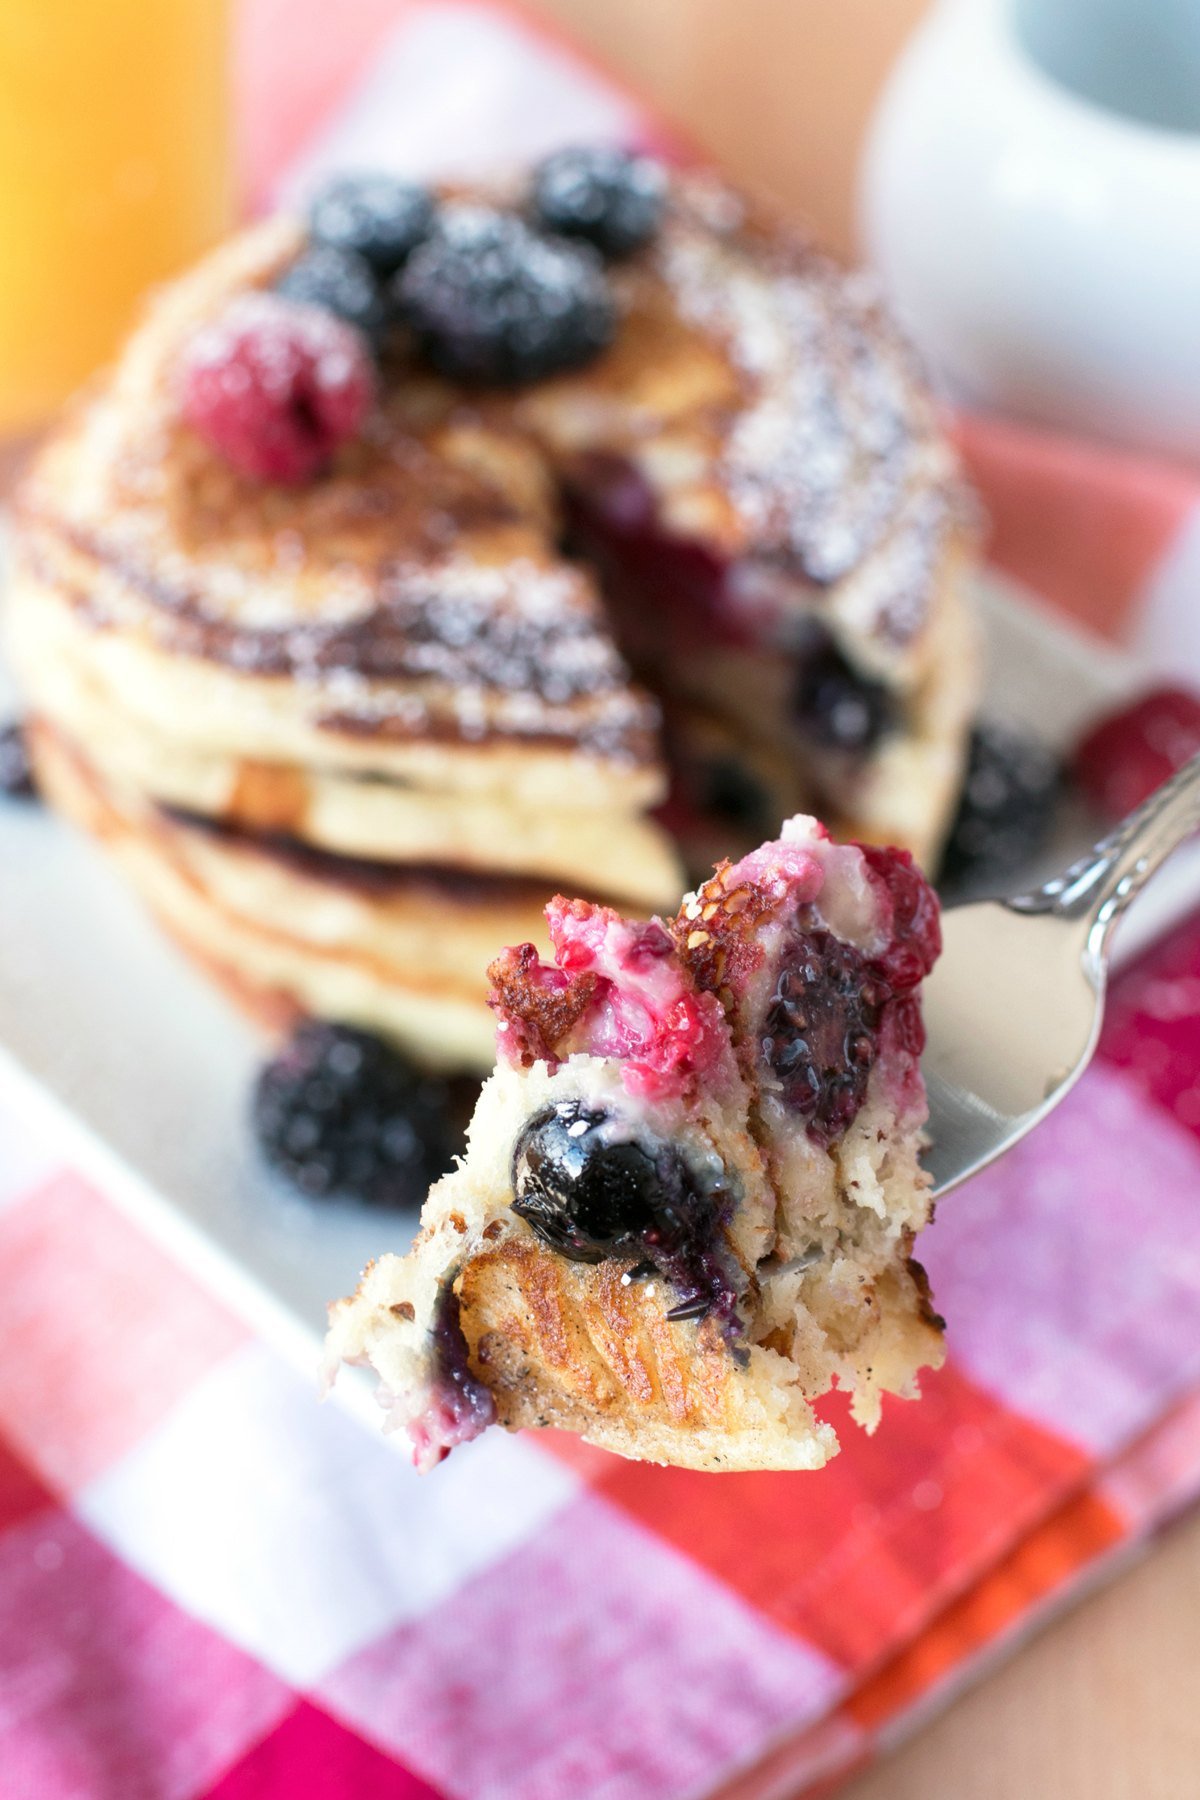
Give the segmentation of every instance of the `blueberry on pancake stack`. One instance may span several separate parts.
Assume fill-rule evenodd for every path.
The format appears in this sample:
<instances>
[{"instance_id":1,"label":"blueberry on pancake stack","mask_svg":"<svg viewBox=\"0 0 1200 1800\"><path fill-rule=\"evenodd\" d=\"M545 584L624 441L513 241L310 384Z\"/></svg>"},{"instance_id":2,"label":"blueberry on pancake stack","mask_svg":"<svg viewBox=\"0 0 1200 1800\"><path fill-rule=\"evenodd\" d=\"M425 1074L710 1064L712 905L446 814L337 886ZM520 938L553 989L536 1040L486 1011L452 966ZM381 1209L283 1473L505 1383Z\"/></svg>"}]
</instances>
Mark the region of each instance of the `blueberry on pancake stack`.
<instances>
[{"instance_id":1,"label":"blueberry on pancake stack","mask_svg":"<svg viewBox=\"0 0 1200 1800\"><path fill-rule=\"evenodd\" d=\"M312 1014L371 1028L438 1068L488 1066L492 1039L485 968L499 943L544 939L540 908L557 888L644 913L675 906L687 867L748 846L767 819L818 806L840 831L908 845L932 866L956 795L975 689L971 634L957 583L972 530L954 462L902 345L869 293L707 175L671 175L644 157L594 150L560 152L503 193L430 192L383 175L341 178L316 197L304 221L281 217L246 231L154 299L114 372L81 398L40 452L18 498L8 634L29 705L29 744L47 797L102 839L174 934L246 1001L275 1018Z\"/></svg>"}]
</instances>

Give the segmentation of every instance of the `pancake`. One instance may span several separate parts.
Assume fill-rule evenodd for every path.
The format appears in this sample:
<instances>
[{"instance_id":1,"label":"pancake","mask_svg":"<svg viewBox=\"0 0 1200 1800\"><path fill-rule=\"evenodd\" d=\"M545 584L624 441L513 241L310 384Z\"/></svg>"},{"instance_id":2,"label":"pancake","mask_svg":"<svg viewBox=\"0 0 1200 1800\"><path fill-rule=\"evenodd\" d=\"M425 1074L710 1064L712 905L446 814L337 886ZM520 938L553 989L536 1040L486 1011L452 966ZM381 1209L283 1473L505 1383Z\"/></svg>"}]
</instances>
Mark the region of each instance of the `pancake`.
<instances>
[{"instance_id":1,"label":"pancake","mask_svg":"<svg viewBox=\"0 0 1200 1800\"><path fill-rule=\"evenodd\" d=\"M250 228L154 298L115 369L79 399L41 449L16 499L7 633L31 710L77 760L157 872L177 867L181 825L161 826L164 807L249 833L278 833L336 856L524 881L544 897L556 888L606 894L632 910L672 909L690 868L746 846L754 831L708 806L696 774L715 735L744 778L758 781L760 816L817 806L850 836L905 843L933 868L956 795L977 685L973 634L959 580L974 538L971 506L909 353L862 277L841 275L805 242L709 176L677 173L658 237L609 271L621 318L614 344L582 369L513 390L467 390L430 373L401 335L384 347L379 400L362 431L313 481L290 487L239 476L181 417L178 371L193 334L242 294L270 286L305 246L304 224L284 217ZM242 915L214 902L182 935L253 982L252 964L303 1008L346 1008L350 988L300 951L249 952ZM824 743L795 696L814 637L883 698L880 730L852 753ZM485 1017L477 987L477 1032L455 1031L482 1059ZM366 1017L365 967L356 978L353 1017ZM249 858L246 840L208 857Z\"/></svg>"},{"instance_id":2,"label":"pancake","mask_svg":"<svg viewBox=\"0 0 1200 1800\"><path fill-rule=\"evenodd\" d=\"M491 1059L494 1022L486 1006L487 968L498 942L532 936L544 942L543 889L525 881L415 865L388 865L332 856L283 840L230 830L159 808L130 788L112 787L52 727L34 720L29 735L39 785L59 811L97 837L167 930L214 975L246 1011L271 1027L287 1026L300 1013L341 1019L387 1036L430 1067L452 1071L484 1067Z\"/></svg>"},{"instance_id":3,"label":"pancake","mask_svg":"<svg viewBox=\"0 0 1200 1800\"><path fill-rule=\"evenodd\" d=\"M515 745L493 759L434 744L414 745L400 774L334 758L317 765L271 759L267 729L254 739L259 755L247 751L261 691L228 676L222 689L189 707L185 672L170 662L158 669L136 643L92 632L53 586L27 581L10 620L10 642L41 714L87 747L88 761L112 779L165 804L252 829L284 831L319 848L355 857L422 863L539 878L546 892L562 885L608 893L650 909L678 897L679 860L662 830L641 814L613 806L613 787L647 799L657 795L661 779L653 769L608 771L585 757L571 759L569 783L562 762ZM614 841L624 853L614 861Z\"/></svg>"}]
</instances>

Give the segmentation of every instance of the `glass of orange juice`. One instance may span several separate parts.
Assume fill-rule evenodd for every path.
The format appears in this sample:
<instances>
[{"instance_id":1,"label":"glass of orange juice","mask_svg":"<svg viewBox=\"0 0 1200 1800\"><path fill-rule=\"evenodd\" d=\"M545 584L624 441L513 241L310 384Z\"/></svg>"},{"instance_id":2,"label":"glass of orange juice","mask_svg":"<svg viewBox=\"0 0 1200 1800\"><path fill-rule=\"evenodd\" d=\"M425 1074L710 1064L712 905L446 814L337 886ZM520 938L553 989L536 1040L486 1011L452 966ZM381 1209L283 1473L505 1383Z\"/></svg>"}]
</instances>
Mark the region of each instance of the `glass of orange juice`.
<instances>
[{"instance_id":1,"label":"glass of orange juice","mask_svg":"<svg viewBox=\"0 0 1200 1800\"><path fill-rule=\"evenodd\" d=\"M80 381L112 355L147 286L181 267L219 236L229 223L232 197L227 0L0 0L0 438L33 430Z\"/></svg>"}]
</instances>

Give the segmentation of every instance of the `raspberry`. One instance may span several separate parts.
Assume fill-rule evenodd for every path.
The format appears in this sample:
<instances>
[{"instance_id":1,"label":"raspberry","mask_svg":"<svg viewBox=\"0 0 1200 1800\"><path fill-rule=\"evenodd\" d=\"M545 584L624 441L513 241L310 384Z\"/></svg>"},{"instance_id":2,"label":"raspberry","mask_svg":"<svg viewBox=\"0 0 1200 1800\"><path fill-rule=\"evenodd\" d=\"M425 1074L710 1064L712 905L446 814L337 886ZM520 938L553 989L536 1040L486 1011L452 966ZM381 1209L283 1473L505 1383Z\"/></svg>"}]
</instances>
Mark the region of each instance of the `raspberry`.
<instances>
[{"instance_id":1,"label":"raspberry","mask_svg":"<svg viewBox=\"0 0 1200 1800\"><path fill-rule=\"evenodd\" d=\"M648 242L659 228L666 198L666 179L663 167L651 158L611 147L571 147L546 158L533 173L532 210L536 221L544 230L589 241L607 257L622 257Z\"/></svg>"},{"instance_id":2,"label":"raspberry","mask_svg":"<svg viewBox=\"0 0 1200 1800\"><path fill-rule=\"evenodd\" d=\"M906 850L863 844L861 851L874 876L886 887L892 902L891 940L885 952L872 963L893 991L902 992L915 988L932 969L943 948L939 906L936 895Z\"/></svg>"},{"instance_id":3,"label":"raspberry","mask_svg":"<svg viewBox=\"0 0 1200 1800\"><path fill-rule=\"evenodd\" d=\"M338 177L324 186L311 201L308 215L311 240L339 251L350 251L363 258L378 275L393 275L420 241L430 234L435 215L434 201L427 188L383 174L361 174Z\"/></svg>"},{"instance_id":4,"label":"raspberry","mask_svg":"<svg viewBox=\"0 0 1200 1800\"><path fill-rule=\"evenodd\" d=\"M1181 688L1161 687L1143 696L1133 705L1103 719L1089 730L1074 752L1073 771L1077 784L1100 813L1113 821L1124 817L1200 750L1200 698Z\"/></svg>"},{"instance_id":5,"label":"raspberry","mask_svg":"<svg viewBox=\"0 0 1200 1800\"><path fill-rule=\"evenodd\" d=\"M412 327L426 356L438 370L456 380L508 386L528 382L587 361L611 342L616 322L615 308L599 262L588 248L540 237L517 218L482 207L461 205L444 209L433 235L413 252L394 289L400 311Z\"/></svg>"},{"instance_id":6,"label":"raspberry","mask_svg":"<svg viewBox=\"0 0 1200 1800\"><path fill-rule=\"evenodd\" d=\"M360 254L324 244L312 244L276 280L273 291L287 300L326 312L359 330L374 350L379 347L389 321L389 310L385 296L370 265Z\"/></svg>"},{"instance_id":7,"label":"raspberry","mask_svg":"<svg viewBox=\"0 0 1200 1800\"><path fill-rule=\"evenodd\" d=\"M266 1160L311 1198L344 1197L379 1206L398 1207L419 1205L431 1184L452 1164L447 1084L417 1072L396 1050L365 1031L328 1022L310 1021L302 1025L278 1056L262 1070L254 1099L254 1123Z\"/></svg>"},{"instance_id":8,"label":"raspberry","mask_svg":"<svg viewBox=\"0 0 1200 1800\"><path fill-rule=\"evenodd\" d=\"M32 766L24 733L20 725L13 723L0 728L0 795L10 798L28 799L35 796L36 788Z\"/></svg>"},{"instance_id":9,"label":"raspberry","mask_svg":"<svg viewBox=\"0 0 1200 1800\"><path fill-rule=\"evenodd\" d=\"M338 447L358 433L374 397L374 368L360 334L321 311L267 293L251 293L234 300L222 315L197 333L185 350L181 373L183 412L190 425L240 473L254 479L298 484L308 480L327 464Z\"/></svg>"}]
</instances>

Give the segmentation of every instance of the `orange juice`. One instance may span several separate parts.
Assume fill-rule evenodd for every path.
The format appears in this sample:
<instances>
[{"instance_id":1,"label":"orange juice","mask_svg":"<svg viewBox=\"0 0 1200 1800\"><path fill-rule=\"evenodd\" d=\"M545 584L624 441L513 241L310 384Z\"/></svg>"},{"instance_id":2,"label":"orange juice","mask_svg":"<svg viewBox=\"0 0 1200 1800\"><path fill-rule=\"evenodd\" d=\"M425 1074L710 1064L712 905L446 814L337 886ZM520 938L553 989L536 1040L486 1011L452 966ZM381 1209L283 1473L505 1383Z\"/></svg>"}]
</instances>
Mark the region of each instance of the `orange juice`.
<instances>
[{"instance_id":1,"label":"orange juice","mask_svg":"<svg viewBox=\"0 0 1200 1800\"><path fill-rule=\"evenodd\" d=\"M228 79L228 15L225 0L0 0L0 435L32 428L78 383L112 354L146 286L181 267L220 235L229 222L231 197Z\"/></svg>"}]
</instances>

